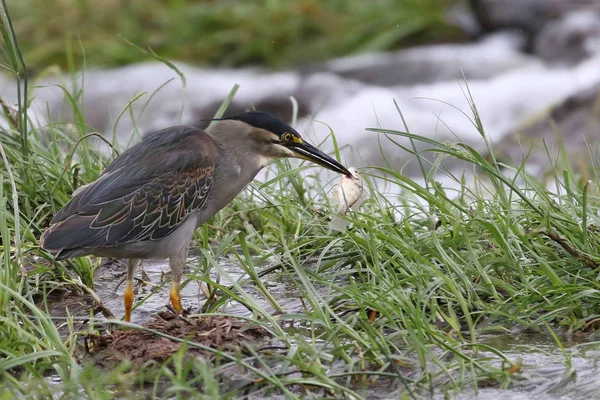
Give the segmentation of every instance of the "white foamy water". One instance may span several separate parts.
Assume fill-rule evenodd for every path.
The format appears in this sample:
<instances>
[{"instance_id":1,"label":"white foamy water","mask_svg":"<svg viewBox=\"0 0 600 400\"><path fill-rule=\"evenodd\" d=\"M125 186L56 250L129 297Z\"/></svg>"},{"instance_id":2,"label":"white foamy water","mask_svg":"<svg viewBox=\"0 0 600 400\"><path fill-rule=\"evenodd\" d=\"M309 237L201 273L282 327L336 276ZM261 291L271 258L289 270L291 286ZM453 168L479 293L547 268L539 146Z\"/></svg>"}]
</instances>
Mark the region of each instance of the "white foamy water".
<instances>
[{"instance_id":1,"label":"white foamy water","mask_svg":"<svg viewBox=\"0 0 600 400\"><path fill-rule=\"evenodd\" d=\"M344 101L326 107L315 115L316 123L306 118L300 121L300 126L311 132L316 141L322 141L329 133L331 128L336 134L341 146L350 146L345 154L349 155L353 165L362 162L373 162L379 159L379 148L368 144L374 142L375 133L365 131L365 128L376 127L404 131L404 126L394 102L398 104L412 133L436 139L465 142L480 150L484 149L482 137L474 125L467 90L467 84L480 116L486 134L494 141L498 141L526 120L546 111L552 106L573 94L600 83L600 55L571 68L555 68L537 62L508 71L487 79L461 81L450 81L389 88L375 87L366 87ZM402 158L401 154L394 154L392 148L389 155ZM400 140L404 145L409 142Z\"/></svg>"},{"instance_id":2,"label":"white foamy water","mask_svg":"<svg viewBox=\"0 0 600 400\"><path fill-rule=\"evenodd\" d=\"M235 84L241 85L232 106L236 110L249 108L255 105L268 104L291 109L290 95L297 99L303 112L295 128L314 142L322 143L325 150L332 150L332 140L325 140L332 129L342 149L343 161L351 166L382 165L377 133L367 132L366 128L378 127L403 131L404 127L394 102L398 104L412 133L440 140L461 141L483 151L484 143L474 124L465 83L462 78L461 67L487 134L495 143L530 119L545 112L571 95L600 83L600 54L572 66L554 66L521 52L522 41L517 35L497 34L471 44L425 46L395 53L341 58L309 70L273 72L259 69L203 69L185 65L178 65L186 78L186 87L175 71L160 63L144 63L111 70L90 70L79 76L74 84L65 76L49 78L35 83L32 117L34 124L44 126L49 118L56 122L72 121L71 106L64 101L64 93L59 84L72 89L84 85L83 102L87 125L112 138L114 134L121 145L126 146L138 140L141 134L177 124L201 125L203 119L210 118ZM399 169L412 157L398 147L384 143L385 151L394 168ZM3 78L0 83L5 100L15 101L14 83ZM411 175L419 173L414 162L402 172ZM389 86L381 85L384 81L402 83ZM373 83L366 83L365 76L372 78ZM411 76L415 81L406 81L405 76ZM376 74L389 74L378 78Z\"/></svg>"}]
</instances>

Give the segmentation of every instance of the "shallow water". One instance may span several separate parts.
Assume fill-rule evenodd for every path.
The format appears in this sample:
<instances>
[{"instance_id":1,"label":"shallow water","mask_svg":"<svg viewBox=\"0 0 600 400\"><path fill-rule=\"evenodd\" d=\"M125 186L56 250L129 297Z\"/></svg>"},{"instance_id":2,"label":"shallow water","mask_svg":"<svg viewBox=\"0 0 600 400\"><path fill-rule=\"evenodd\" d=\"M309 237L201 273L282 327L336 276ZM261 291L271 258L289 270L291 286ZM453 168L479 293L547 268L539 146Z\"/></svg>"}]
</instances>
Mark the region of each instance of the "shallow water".
<instances>
[{"instance_id":1,"label":"shallow water","mask_svg":"<svg viewBox=\"0 0 600 400\"><path fill-rule=\"evenodd\" d=\"M520 383L514 383L509 389L489 388L480 389L476 395L474 389L467 390L454 398L459 399L505 400L512 399L518 400L533 399L559 399L563 400L588 399L598 398L600 391L600 381L597 376L600 371L600 342L586 342L584 337L578 340L570 340L561 338L565 351L566 357L550 335L532 335L528 334L506 335L486 335L480 336L480 342L492 346L503 353L513 362L520 358L522 362L522 377L526 379ZM570 373L569 361L572 367Z\"/></svg>"},{"instance_id":2,"label":"shallow water","mask_svg":"<svg viewBox=\"0 0 600 400\"><path fill-rule=\"evenodd\" d=\"M168 262L145 260L142 267L137 269L136 276L135 293L134 308L131 322L141 324L148 321L159 311L164 311L169 302L170 274ZM123 296L125 283L118 284L126 275L126 265L119 263L108 263L99 268L96 277L96 293L106 307L119 319L124 313ZM262 280L268 290L277 300L279 305L287 313L297 312L302 309L302 304L299 299L299 295L294 286L280 280L273 280L268 276ZM181 295L183 308L193 314L199 312L207 299L200 287L201 282L191 279L186 283L187 276L183 274ZM224 273L222 277L213 267L210 273L210 279L215 282L220 278L221 284L226 285L248 278L239 265L223 257L218 264ZM244 292L248 295L262 308L270 313L275 312L275 308L269 302L256 288L253 284L249 283L243 286ZM238 301L230 301L220 311L233 315L242 316L251 316L250 311ZM188 263L188 269L186 273L200 276L195 267L198 263L198 258L189 258ZM140 282L140 279L148 279L149 284ZM205 289L207 284L202 283Z\"/></svg>"},{"instance_id":3,"label":"shallow water","mask_svg":"<svg viewBox=\"0 0 600 400\"><path fill-rule=\"evenodd\" d=\"M509 388L479 386L481 388L465 387L461 393L443 393L437 389L433 395L422 392L418 394L427 398L444 399L446 394L452 399L472 399L495 400L555 399L568 400L596 398L600 392L600 380L596 378L600 370L600 342L590 342L587 337L575 338L561 338L565 355L549 334L480 334L479 343L491 346L501 352L512 362L522 359L522 370L512 382ZM169 269L166 262L148 261L143 265L150 282L162 288L140 284L136 296L138 307L133 311L132 322L139 323L147 322L159 311L163 310L169 300ZM98 271L96 292L104 303L119 319L123 314L122 296L124 284L116 287L125 274L125 266L110 262ZM303 307L294 285L276 277L276 272L262 280L285 312L300 312ZM193 313L199 311L206 299L197 282L190 280L181 292L183 305ZM358 392L365 399L398 399L398 385L388 382ZM243 279L245 275L242 269L233 261L223 257L219 264L224 274L233 280ZM249 283L243 286L244 291L268 312L273 312L275 308ZM234 315L247 316L251 313L240 303L231 301L221 310ZM199 260L192 257L187 263L193 271ZM492 352L479 352L482 357L493 357ZM221 275L221 283L226 284L232 283ZM217 274L213 269L210 279L217 280ZM255 394L250 398L259 399L263 395ZM136 277L142 277L139 269Z\"/></svg>"}]
</instances>

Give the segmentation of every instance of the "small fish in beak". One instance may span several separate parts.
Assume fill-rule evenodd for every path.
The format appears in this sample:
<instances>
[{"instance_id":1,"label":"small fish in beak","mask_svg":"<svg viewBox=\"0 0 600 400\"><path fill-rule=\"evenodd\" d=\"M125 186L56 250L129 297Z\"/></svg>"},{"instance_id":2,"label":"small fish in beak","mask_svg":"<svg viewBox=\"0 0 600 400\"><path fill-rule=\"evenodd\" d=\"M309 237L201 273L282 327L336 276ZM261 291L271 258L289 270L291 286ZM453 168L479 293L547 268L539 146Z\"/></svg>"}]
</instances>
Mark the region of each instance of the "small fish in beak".
<instances>
[{"instance_id":1,"label":"small fish in beak","mask_svg":"<svg viewBox=\"0 0 600 400\"><path fill-rule=\"evenodd\" d=\"M338 185L338 189L333 198L332 203L337 205L337 212L332 216L332 220L330 226L332 230L344 231L349 224L347 220L342 217L347 214L348 210L357 210L367 198L367 192L364 188L364 184L356 168L351 167L347 170L351 173L351 176L343 175Z\"/></svg>"}]
</instances>

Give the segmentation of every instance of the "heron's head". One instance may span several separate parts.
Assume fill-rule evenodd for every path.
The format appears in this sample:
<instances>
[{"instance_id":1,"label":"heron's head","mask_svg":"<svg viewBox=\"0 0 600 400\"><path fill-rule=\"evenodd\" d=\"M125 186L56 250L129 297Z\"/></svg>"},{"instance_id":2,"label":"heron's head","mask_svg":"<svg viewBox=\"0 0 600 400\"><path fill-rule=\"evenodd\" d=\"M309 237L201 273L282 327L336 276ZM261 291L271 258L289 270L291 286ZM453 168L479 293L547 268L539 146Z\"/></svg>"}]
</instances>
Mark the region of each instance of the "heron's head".
<instances>
[{"instance_id":1,"label":"heron's head","mask_svg":"<svg viewBox=\"0 0 600 400\"><path fill-rule=\"evenodd\" d=\"M246 150L268 159L287 158L297 158L307 160L338 173L351 176L350 172L341 164L330 156L304 140L296 130L270 113L257 111L251 111L219 119L228 131L239 130L241 135L246 135L245 142L250 144ZM233 139L233 135L228 136Z\"/></svg>"}]
</instances>

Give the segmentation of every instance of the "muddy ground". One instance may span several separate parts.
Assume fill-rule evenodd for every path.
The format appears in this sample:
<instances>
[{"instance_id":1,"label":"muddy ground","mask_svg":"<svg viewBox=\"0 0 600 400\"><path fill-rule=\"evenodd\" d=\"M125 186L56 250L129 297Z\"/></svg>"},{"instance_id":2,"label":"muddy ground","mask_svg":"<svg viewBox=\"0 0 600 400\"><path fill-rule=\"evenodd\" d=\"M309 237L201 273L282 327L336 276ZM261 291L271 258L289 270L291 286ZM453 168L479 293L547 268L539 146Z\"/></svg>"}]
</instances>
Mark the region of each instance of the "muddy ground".
<instances>
[{"instance_id":1,"label":"muddy ground","mask_svg":"<svg viewBox=\"0 0 600 400\"><path fill-rule=\"evenodd\" d=\"M87 353L93 358L96 364L103 367L112 368L122 360L126 360L139 367L165 363L174 354L184 349L185 358L184 363L195 357L201 357L212 362L217 356L214 352L207 349L216 349L232 355L238 354L251 355L250 348L256 350L271 338L270 334L265 329L241 319L218 316L193 316L188 318L179 316L169 312L160 312L150 321L143 325L144 329L119 329L103 334L88 334L85 341Z\"/></svg>"}]
</instances>

